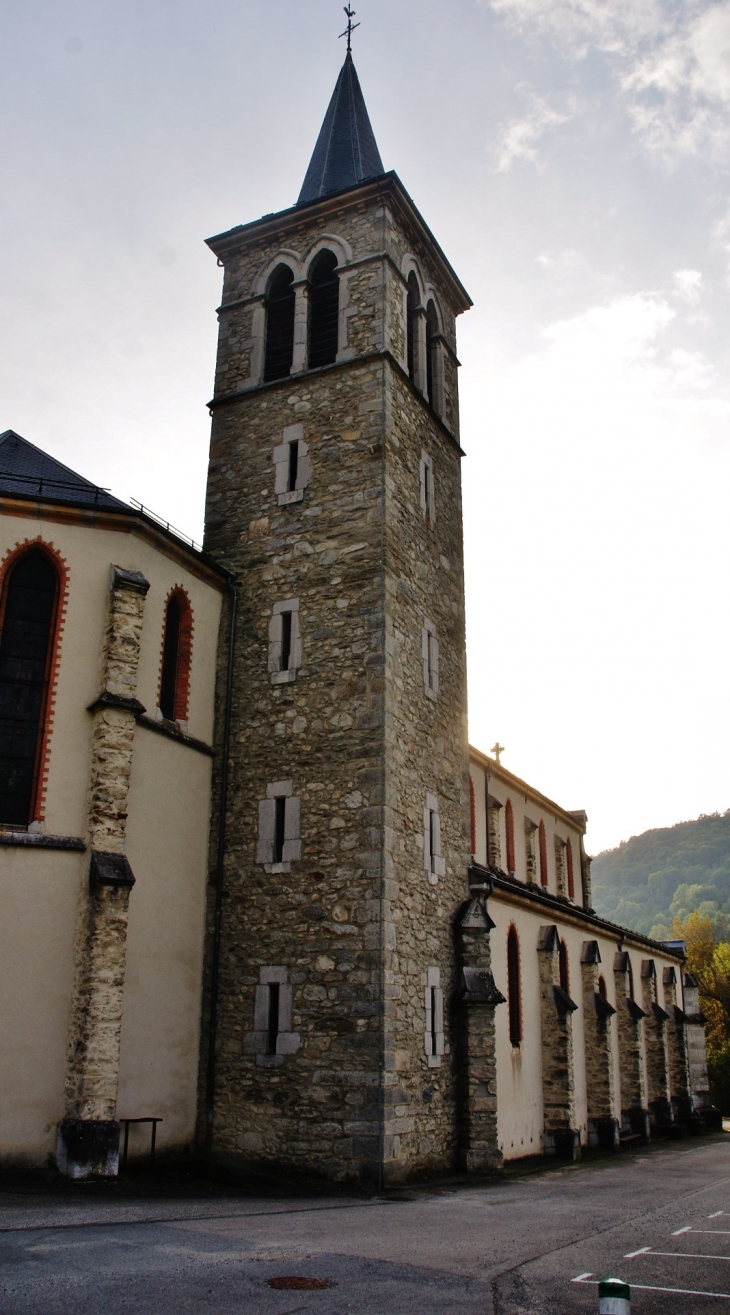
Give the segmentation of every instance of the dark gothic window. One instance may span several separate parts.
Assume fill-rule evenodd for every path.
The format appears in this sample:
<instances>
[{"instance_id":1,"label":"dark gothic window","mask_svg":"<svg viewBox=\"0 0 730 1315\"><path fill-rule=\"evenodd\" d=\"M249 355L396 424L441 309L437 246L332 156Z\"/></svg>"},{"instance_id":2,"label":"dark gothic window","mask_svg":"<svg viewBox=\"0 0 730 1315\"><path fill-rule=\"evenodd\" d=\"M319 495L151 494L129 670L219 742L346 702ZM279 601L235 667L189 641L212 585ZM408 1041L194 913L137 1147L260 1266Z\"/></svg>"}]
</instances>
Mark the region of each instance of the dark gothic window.
<instances>
[{"instance_id":1,"label":"dark gothic window","mask_svg":"<svg viewBox=\"0 0 730 1315\"><path fill-rule=\"evenodd\" d=\"M407 365L410 378L415 381L417 364L418 347L417 340L418 327L417 322L417 310L420 304L420 297L418 283L414 273L411 273L408 278L407 291Z\"/></svg>"},{"instance_id":2,"label":"dark gothic window","mask_svg":"<svg viewBox=\"0 0 730 1315\"><path fill-rule=\"evenodd\" d=\"M274 1056L277 1052L277 1043L279 1032L280 983L272 983L268 985L269 997L268 1006L267 1053Z\"/></svg>"},{"instance_id":3,"label":"dark gothic window","mask_svg":"<svg viewBox=\"0 0 730 1315\"><path fill-rule=\"evenodd\" d=\"M266 298L266 339L264 381L271 381L286 377L290 374L293 356L295 300L292 271L287 265L280 265L274 271L269 282Z\"/></svg>"},{"instance_id":4,"label":"dark gothic window","mask_svg":"<svg viewBox=\"0 0 730 1315\"><path fill-rule=\"evenodd\" d=\"M338 346L339 301L339 279L337 273L337 258L330 250L324 250L313 260L309 276L309 328L308 361L310 369L333 363L336 359Z\"/></svg>"},{"instance_id":5,"label":"dark gothic window","mask_svg":"<svg viewBox=\"0 0 730 1315\"><path fill-rule=\"evenodd\" d=\"M166 606L159 707L164 719L187 721L187 710L192 633L190 605L183 591L176 591L170 597Z\"/></svg>"},{"instance_id":6,"label":"dark gothic window","mask_svg":"<svg viewBox=\"0 0 730 1315\"><path fill-rule=\"evenodd\" d=\"M512 1047L518 1047L521 1043L520 967L519 954L519 944L516 929L513 924L509 929L507 947L509 1030Z\"/></svg>"},{"instance_id":7,"label":"dark gothic window","mask_svg":"<svg viewBox=\"0 0 730 1315\"><path fill-rule=\"evenodd\" d=\"M427 394L429 402L432 407L436 406L437 350L438 319L434 303L430 301L427 308L426 327L426 356L427 378Z\"/></svg>"},{"instance_id":8,"label":"dark gothic window","mask_svg":"<svg viewBox=\"0 0 730 1315\"><path fill-rule=\"evenodd\" d=\"M515 857L514 828L513 811L510 799L507 799L505 807L506 847L507 853L507 870L511 873L515 873Z\"/></svg>"},{"instance_id":9,"label":"dark gothic window","mask_svg":"<svg viewBox=\"0 0 730 1315\"><path fill-rule=\"evenodd\" d=\"M546 835L544 823L540 821L538 833L539 841L539 849L540 877L542 886L547 888L548 882L548 867L547 856Z\"/></svg>"},{"instance_id":10,"label":"dark gothic window","mask_svg":"<svg viewBox=\"0 0 730 1315\"><path fill-rule=\"evenodd\" d=\"M559 946L559 969L560 985L565 992L569 994L569 968L567 948L565 942L561 939Z\"/></svg>"},{"instance_id":11,"label":"dark gothic window","mask_svg":"<svg viewBox=\"0 0 730 1315\"><path fill-rule=\"evenodd\" d=\"M47 556L40 550L31 550L22 556L11 570L5 586L0 643L0 823L27 826L33 819L34 797L40 764L58 597L58 576Z\"/></svg>"}]
</instances>

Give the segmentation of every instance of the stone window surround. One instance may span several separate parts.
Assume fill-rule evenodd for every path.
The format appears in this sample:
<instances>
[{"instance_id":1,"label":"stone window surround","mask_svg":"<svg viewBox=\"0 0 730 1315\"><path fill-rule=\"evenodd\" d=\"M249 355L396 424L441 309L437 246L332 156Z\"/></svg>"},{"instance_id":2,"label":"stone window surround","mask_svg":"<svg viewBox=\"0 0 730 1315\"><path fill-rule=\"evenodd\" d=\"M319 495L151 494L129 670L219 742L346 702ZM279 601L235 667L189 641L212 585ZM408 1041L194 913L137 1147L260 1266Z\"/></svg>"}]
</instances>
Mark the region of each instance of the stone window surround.
<instances>
[{"instance_id":1,"label":"stone window surround","mask_svg":"<svg viewBox=\"0 0 730 1315\"><path fill-rule=\"evenodd\" d=\"M266 784L266 799L259 801L259 831L256 858L257 864L263 865L268 873L283 873L291 871L291 863L301 859L300 817L300 798L293 795L293 782L289 780ZM284 839L282 859L279 863L273 861L276 819L276 799L285 798L284 825Z\"/></svg>"},{"instance_id":2,"label":"stone window surround","mask_svg":"<svg viewBox=\"0 0 730 1315\"><path fill-rule=\"evenodd\" d=\"M433 528L436 519L435 496L433 465L433 458L422 448L419 469L420 495L420 504L426 524Z\"/></svg>"},{"instance_id":3,"label":"stone window surround","mask_svg":"<svg viewBox=\"0 0 730 1315\"><path fill-rule=\"evenodd\" d=\"M501 869L502 863L500 813L504 805L500 800L490 793L487 787L486 797L487 854L489 865Z\"/></svg>"},{"instance_id":4,"label":"stone window surround","mask_svg":"<svg viewBox=\"0 0 730 1315\"><path fill-rule=\"evenodd\" d=\"M275 1067L282 1064L285 1057L296 1053L301 1047L300 1034L292 1031L292 987L288 982L288 969L284 966L260 966L259 971L259 983L256 987L255 993L253 1030L243 1035L243 1054L256 1054L256 1064L263 1067ZM279 985L278 1017L275 1054L268 1053L269 1037L269 1016L272 985Z\"/></svg>"},{"instance_id":5,"label":"stone window surround","mask_svg":"<svg viewBox=\"0 0 730 1315\"><path fill-rule=\"evenodd\" d=\"M535 839L538 829L538 824L525 815L524 822L526 865L526 881L537 885L538 863Z\"/></svg>"},{"instance_id":6,"label":"stone window surround","mask_svg":"<svg viewBox=\"0 0 730 1315\"><path fill-rule=\"evenodd\" d=\"M278 266L285 265L292 269L295 300L293 356L290 374L294 376L307 371L308 331L308 271L315 257L324 249L331 250L338 260L337 272L340 284L339 293L338 344L337 362L353 359L356 351L348 343L348 322L358 309L349 305L349 280L354 271L352 249L347 240L326 232L302 255L290 248L282 248L268 260L254 280L250 295L245 295L225 304L221 309L236 308L251 310L251 335L247 344L251 349L250 375L239 383L239 387L246 390L263 384L265 351L266 317L265 301L270 278Z\"/></svg>"},{"instance_id":7,"label":"stone window surround","mask_svg":"<svg viewBox=\"0 0 730 1315\"><path fill-rule=\"evenodd\" d=\"M440 968L430 966L427 970L427 981L424 994L425 1002L425 1022L424 1047L429 1068L440 1068L445 1050L444 1018L443 1009L443 992L440 982Z\"/></svg>"},{"instance_id":8,"label":"stone window surround","mask_svg":"<svg viewBox=\"0 0 730 1315\"><path fill-rule=\"evenodd\" d=\"M435 624L425 617L422 632L422 663L425 695L435 702L438 698L439 686L439 645Z\"/></svg>"},{"instance_id":9,"label":"stone window surround","mask_svg":"<svg viewBox=\"0 0 730 1315\"><path fill-rule=\"evenodd\" d=\"M441 842L441 827L438 800L434 794L427 792L423 816L424 827L423 834L424 860L424 867L428 875L429 884L436 885L439 878L445 876L446 868L445 860L442 855Z\"/></svg>"},{"instance_id":10,"label":"stone window surround","mask_svg":"<svg viewBox=\"0 0 730 1315\"><path fill-rule=\"evenodd\" d=\"M308 447L303 437L304 431L301 422L283 428L282 442L274 447L272 459L275 467L275 491L279 506L288 505L303 500L305 488L309 485L311 474L311 466ZM297 471L294 489L288 489L291 454L291 447L297 443Z\"/></svg>"},{"instance_id":11,"label":"stone window surround","mask_svg":"<svg viewBox=\"0 0 730 1315\"><path fill-rule=\"evenodd\" d=\"M426 352L427 348L426 325L428 304L433 303L438 324L438 332L434 335L433 386L434 399L432 409L440 419L444 420L444 350L446 341L443 329L443 315L438 296L433 286L425 281L418 261L412 253L406 253L401 262L400 272L403 280L402 297L402 325L405 357L400 363L408 374L407 349L407 336L408 312L407 305L409 276L413 274L418 285L419 303L415 310L414 361L414 385L428 403Z\"/></svg>"},{"instance_id":12,"label":"stone window surround","mask_svg":"<svg viewBox=\"0 0 730 1315\"><path fill-rule=\"evenodd\" d=\"M268 632L268 669L272 685L280 685L294 682L302 660L302 644L299 617L299 598L277 601L273 606ZM283 616L286 612L291 614L290 650L287 669L281 667L283 637Z\"/></svg>"},{"instance_id":13,"label":"stone window surround","mask_svg":"<svg viewBox=\"0 0 730 1315\"><path fill-rule=\"evenodd\" d=\"M568 897L567 876L567 842L555 832L554 839L556 878L557 894Z\"/></svg>"}]
</instances>

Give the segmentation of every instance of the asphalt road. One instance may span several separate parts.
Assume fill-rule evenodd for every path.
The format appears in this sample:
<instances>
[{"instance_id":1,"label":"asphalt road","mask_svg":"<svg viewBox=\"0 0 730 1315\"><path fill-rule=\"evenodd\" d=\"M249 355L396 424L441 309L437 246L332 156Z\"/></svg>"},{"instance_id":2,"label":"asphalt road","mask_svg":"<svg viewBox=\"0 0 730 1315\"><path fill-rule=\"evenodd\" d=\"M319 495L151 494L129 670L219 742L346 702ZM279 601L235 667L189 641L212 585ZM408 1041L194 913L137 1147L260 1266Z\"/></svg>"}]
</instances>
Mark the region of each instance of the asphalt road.
<instances>
[{"instance_id":1,"label":"asphalt road","mask_svg":"<svg viewBox=\"0 0 730 1315\"><path fill-rule=\"evenodd\" d=\"M438 1311L446 1315L568 1315L598 1311L597 1279L616 1274L632 1285L632 1315L703 1315L730 1309L730 1133L714 1137L647 1148L635 1154L514 1177L494 1186L448 1183L371 1198L256 1195L239 1186L162 1174L147 1180L131 1178L117 1186L22 1182L0 1183L0 1311L5 1315L188 1315L296 1315L315 1311L319 1315L393 1315ZM270 1288L267 1279L323 1279L333 1286L311 1290Z\"/></svg>"}]
</instances>

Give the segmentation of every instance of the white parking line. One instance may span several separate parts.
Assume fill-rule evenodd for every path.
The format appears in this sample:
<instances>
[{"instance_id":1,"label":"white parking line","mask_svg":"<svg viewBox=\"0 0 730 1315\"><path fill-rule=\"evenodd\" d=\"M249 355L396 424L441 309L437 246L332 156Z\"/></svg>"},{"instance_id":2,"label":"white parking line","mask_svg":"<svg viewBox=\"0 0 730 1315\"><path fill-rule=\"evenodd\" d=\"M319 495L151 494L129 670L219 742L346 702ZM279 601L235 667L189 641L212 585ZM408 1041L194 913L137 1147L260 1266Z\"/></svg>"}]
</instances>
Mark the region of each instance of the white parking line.
<instances>
[{"instance_id":1,"label":"white parking line","mask_svg":"<svg viewBox=\"0 0 730 1315\"><path fill-rule=\"evenodd\" d=\"M715 1212L706 1218L715 1218L721 1216L724 1212L721 1210Z\"/></svg>"},{"instance_id":2,"label":"white parking line","mask_svg":"<svg viewBox=\"0 0 730 1315\"><path fill-rule=\"evenodd\" d=\"M693 1231L691 1226L686 1226L674 1231L671 1235L673 1236L677 1236L681 1234L686 1232Z\"/></svg>"},{"instance_id":3,"label":"white parking line","mask_svg":"<svg viewBox=\"0 0 730 1315\"><path fill-rule=\"evenodd\" d=\"M633 1258L637 1256L651 1251L651 1247L646 1246L630 1253L625 1253L624 1258Z\"/></svg>"},{"instance_id":4,"label":"white parking line","mask_svg":"<svg viewBox=\"0 0 730 1315\"><path fill-rule=\"evenodd\" d=\"M730 1256L713 1255L698 1253L689 1253L667 1252L656 1250L646 1247L631 1253L627 1253L623 1258L634 1258L641 1255L693 1259L709 1259L723 1261L730 1261Z\"/></svg>"},{"instance_id":5,"label":"white parking line","mask_svg":"<svg viewBox=\"0 0 730 1315\"><path fill-rule=\"evenodd\" d=\"M698 1290L663 1287L631 1283L630 1286L633 1291L643 1290L648 1291L655 1291L673 1294L686 1295L696 1295L706 1297L730 1300L730 1293L721 1293ZM580 1275L570 1281L574 1283L586 1283L591 1285L598 1286L599 1280L592 1279L589 1275Z\"/></svg>"},{"instance_id":6,"label":"white parking line","mask_svg":"<svg viewBox=\"0 0 730 1315\"><path fill-rule=\"evenodd\" d=\"M706 1230L687 1227L672 1233L672 1236L676 1236L682 1233L690 1232L690 1231L696 1234L713 1235L730 1236L730 1230Z\"/></svg>"}]
</instances>

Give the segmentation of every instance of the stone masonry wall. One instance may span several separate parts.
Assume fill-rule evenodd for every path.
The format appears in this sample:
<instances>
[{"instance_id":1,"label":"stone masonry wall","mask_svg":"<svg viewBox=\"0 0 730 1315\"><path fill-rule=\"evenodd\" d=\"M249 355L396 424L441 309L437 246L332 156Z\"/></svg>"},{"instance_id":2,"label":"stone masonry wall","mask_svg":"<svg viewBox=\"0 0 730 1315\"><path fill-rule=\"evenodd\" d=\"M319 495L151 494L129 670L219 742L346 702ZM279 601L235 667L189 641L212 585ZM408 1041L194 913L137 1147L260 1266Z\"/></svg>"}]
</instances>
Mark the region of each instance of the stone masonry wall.
<instances>
[{"instance_id":1,"label":"stone masonry wall","mask_svg":"<svg viewBox=\"0 0 730 1315\"><path fill-rule=\"evenodd\" d=\"M615 1101L611 1033L612 1018L603 1016L608 1012L597 1002L599 972L598 961L594 956L581 962L587 1106L588 1120L606 1119L614 1116Z\"/></svg>"},{"instance_id":2,"label":"stone masonry wall","mask_svg":"<svg viewBox=\"0 0 730 1315\"><path fill-rule=\"evenodd\" d=\"M560 987L559 940L557 927L541 927L538 951L541 1000L540 1006L541 1026L543 1111L546 1151L555 1147L553 1132L565 1133L575 1128L576 1122L573 1059L572 1015L575 1006L571 1001L566 1008L567 997Z\"/></svg>"},{"instance_id":3,"label":"stone masonry wall","mask_svg":"<svg viewBox=\"0 0 730 1315\"><path fill-rule=\"evenodd\" d=\"M445 1054L429 1065L424 1043L428 971L437 968L448 1003L454 976L452 918L465 894L468 847L462 561L458 448L390 358L356 359L262 387L214 409L205 545L239 580L224 896L214 1147L216 1154L288 1166L338 1179L373 1176L381 1158L386 1179L452 1162L456 1149L452 1029L449 1015L444 1019ZM300 232L271 236L227 261L223 302L245 301L259 271L276 256L277 242L302 252L327 231L343 238L361 263L348 276L348 341L357 353L403 352L402 280L380 253L387 249L398 267L408 241L383 206L352 203L334 218L302 213ZM257 861L258 809L270 783L290 781L301 810L301 856L285 871L267 871ZM250 1050L258 985L271 964L282 970L291 989L291 1031L299 1040L293 1053L271 1056ZM268 631L275 602L297 598L303 657L294 682L272 685L267 667ZM302 500L280 507L274 494L273 452L287 426L301 422L312 466ZM254 311L245 305L222 315L216 394L236 392L245 376ZM432 884L424 867L424 811L427 791L439 801L444 873ZM421 641L426 616L437 626L441 684L435 704L424 692ZM426 526L419 501L419 464L424 446L433 457L437 510L435 527Z\"/></svg>"},{"instance_id":4,"label":"stone masonry wall","mask_svg":"<svg viewBox=\"0 0 730 1315\"><path fill-rule=\"evenodd\" d=\"M630 997L630 983L627 952L620 952L615 955L614 970L616 1005L617 1009L616 1018L618 1028L620 1099L622 1113L627 1120L629 1111L644 1109L646 1104L643 1062L641 1026L644 1014Z\"/></svg>"},{"instance_id":5,"label":"stone masonry wall","mask_svg":"<svg viewBox=\"0 0 730 1315\"><path fill-rule=\"evenodd\" d=\"M667 1041L665 1031L666 1013L658 1006L656 974L653 959L642 962L642 978L643 1006L646 1016L644 1024L647 1102L654 1122L664 1122L669 1120L667 1054Z\"/></svg>"}]
</instances>

